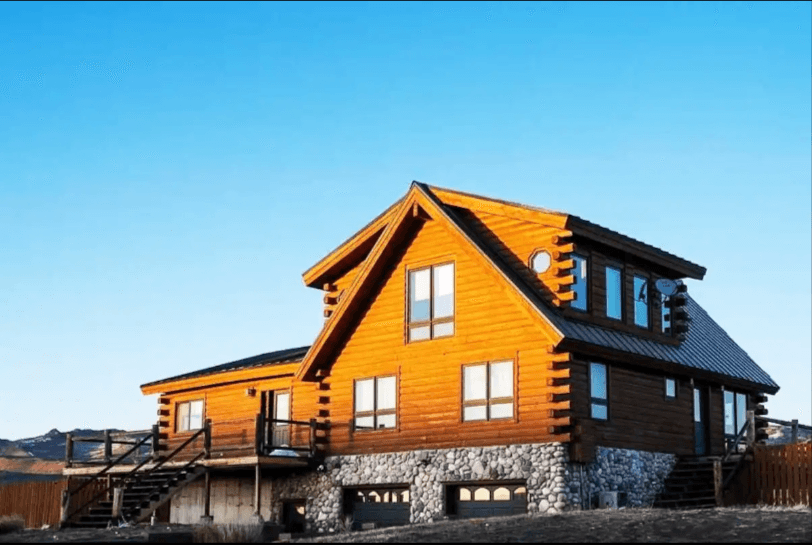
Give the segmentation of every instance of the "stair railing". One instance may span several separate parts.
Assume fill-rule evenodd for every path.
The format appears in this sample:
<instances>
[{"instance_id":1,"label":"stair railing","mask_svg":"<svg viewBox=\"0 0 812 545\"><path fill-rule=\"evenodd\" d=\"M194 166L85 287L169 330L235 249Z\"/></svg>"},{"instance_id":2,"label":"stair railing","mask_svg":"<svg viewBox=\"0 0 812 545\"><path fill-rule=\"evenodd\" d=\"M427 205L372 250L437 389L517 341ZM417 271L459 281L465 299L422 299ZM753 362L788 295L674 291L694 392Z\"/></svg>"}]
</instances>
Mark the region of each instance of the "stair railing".
<instances>
[{"instance_id":1,"label":"stair railing","mask_svg":"<svg viewBox=\"0 0 812 545\"><path fill-rule=\"evenodd\" d=\"M140 475L140 479L144 479L153 473L159 468L168 462L203 434L205 434L204 443L204 449L203 454L207 456L210 449L211 440L210 438L211 422L209 419L202 427L167 456L162 458L159 462L144 473Z\"/></svg>"},{"instance_id":2,"label":"stair railing","mask_svg":"<svg viewBox=\"0 0 812 545\"><path fill-rule=\"evenodd\" d=\"M86 507L93 503L103 496L110 493L111 489L111 484L109 481L107 487L79 507L71 511L70 508L70 502L71 496L75 495L82 490L105 475L108 475L109 470L119 464L124 460L149 441L152 437L146 436L136 443L126 452L114 460L108 463L104 468L89 479L85 480L80 486L73 490L65 489L62 494L62 514L60 524L64 524L73 516L80 512Z\"/></svg>"}]
</instances>

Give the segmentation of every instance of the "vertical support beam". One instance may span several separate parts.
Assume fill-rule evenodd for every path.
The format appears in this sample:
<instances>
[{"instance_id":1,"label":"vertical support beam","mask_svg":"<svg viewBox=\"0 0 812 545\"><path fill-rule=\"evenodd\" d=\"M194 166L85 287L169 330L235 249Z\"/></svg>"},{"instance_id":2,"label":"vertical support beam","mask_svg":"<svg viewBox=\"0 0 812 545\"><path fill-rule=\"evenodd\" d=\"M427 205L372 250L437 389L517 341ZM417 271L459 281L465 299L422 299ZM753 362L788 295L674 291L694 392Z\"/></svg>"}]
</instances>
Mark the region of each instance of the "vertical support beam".
<instances>
[{"instance_id":1,"label":"vertical support beam","mask_svg":"<svg viewBox=\"0 0 812 545\"><path fill-rule=\"evenodd\" d=\"M105 429L104 432L104 460L107 465L112 461L112 442L111 433L109 429Z\"/></svg>"},{"instance_id":2,"label":"vertical support beam","mask_svg":"<svg viewBox=\"0 0 812 545\"><path fill-rule=\"evenodd\" d=\"M63 528L67 522L70 505L71 496L70 493L71 478L68 475L65 489L62 491L61 502L60 520L59 525L59 529ZM67 435L70 437L70 434Z\"/></svg>"},{"instance_id":3,"label":"vertical support beam","mask_svg":"<svg viewBox=\"0 0 812 545\"><path fill-rule=\"evenodd\" d=\"M121 487L117 487L113 490L112 503L112 507L111 518L117 521L121 516L121 512L123 504L124 489Z\"/></svg>"},{"instance_id":4,"label":"vertical support beam","mask_svg":"<svg viewBox=\"0 0 812 545\"><path fill-rule=\"evenodd\" d=\"M114 498L112 497L113 491L113 480L112 476L109 472L106 476L106 501L110 501Z\"/></svg>"},{"instance_id":5,"label":"vertical support beam","mask_svg":"<svg viewBox=\"0 0 812 545\"><path fill-rule=\"evenodd\" d=\"M715 496L716 506L721 506L723 502L723 492L722 485L723 481L722 470L722 465L721 460L715 459L713 462L713 475Z\"/></svg>"},{"instance_id":6,"label":"vertical support beam","mask_svg":"<svg viewBox=\"0 0 812 545\"><path fill-rule=\"evenodd\" d=\"M255 482L254 499L255 513L254 513L257 517L261 517L260 513L261 491L261 469L260 464L258 461L255 468Z\"/></svg>"},{"instance_id":7,"label":"vertical support beam","mask_svg":"<svg viewBox=\"0 0 812 545\"><path fill-rule=\"evenodd\" d=\"M204 496L203 500L204 512L203 516L201 517L204 524L212 522L211 511L210 509L211 505L211 480L210 469L206 466L204 477Z\"/></svg>"},{"instance_id":8,"label":"vertical support beam","mask_svg":"<svg viewBox=\"0 0 812 545\"><path fill-rule=\"evenodd\" d=\"M747 439L747 443L748 447L754 446L756 438L755 417L755 412L752 410L748 410L746 413L748 424Z\"/></svg>"},{"instance_id":9,"label":"vertical support beam","mask_svg":"<svg viewBox=\"0 0 812 545\"><path fill-rule=\"evenodd\" d=\"M153 462L157 462L159 458L160 444L160 428L158 424L152 425L152 456Z\"/></svg>"},{"instance_id":10,"label":"vertical support beam","mask_svg":"<svg viewBox=\"0 0 812 545\"><path fill-rule=\"evenodd\" d=\"M796 418L792 420L791 431L791 443L795 445L798 441L799 429L799 422Z\"/></svg>"},{"instance_id":11,"label":"vertical support beam","mask_svg":"<svg viewBox=\"0 0 812 545\"><path fill-rule=\"evenodd\" d=\"M207 418L205 425L206 428L204 434L204 459L209 459L211 456L212 434L212 420ZM208 476L208 469L207 474Z\"/></svg>"},{"instance_id":12,"label":"vertical support beam","mask_svg":"<svg viewBox=\"0 0 812 545\"><path fill-rule=\"evenodd\" d=\"M313 417L310 421L310 432L309 430L310 435L309 439L310 443L310 453L311 457L315 457L316 453L316 433L317 420Z\"/></svg>"},{"instance_id":13,"label":"vertical support beam","mask_svg":"<svg viewBox=\"0 0 812 545\"><path fill-rule=\"evenodd\" d=\"M65 464L68 468L72 467L73 449L73 439L71 433L66 433L66 445L65 460Z\"/></svg>"},{"instance_id":14,"label":"vertical support beam","mask_svg":"<svg viewBox=\"0 0 812 545\"><path fill-rule=\"evenodd\" d=\"M261 412L257 414L256 420L255 439L255 453L259 456L264 454L264 436L265 418L264 414Z\"/></svg>"}]
</instances>

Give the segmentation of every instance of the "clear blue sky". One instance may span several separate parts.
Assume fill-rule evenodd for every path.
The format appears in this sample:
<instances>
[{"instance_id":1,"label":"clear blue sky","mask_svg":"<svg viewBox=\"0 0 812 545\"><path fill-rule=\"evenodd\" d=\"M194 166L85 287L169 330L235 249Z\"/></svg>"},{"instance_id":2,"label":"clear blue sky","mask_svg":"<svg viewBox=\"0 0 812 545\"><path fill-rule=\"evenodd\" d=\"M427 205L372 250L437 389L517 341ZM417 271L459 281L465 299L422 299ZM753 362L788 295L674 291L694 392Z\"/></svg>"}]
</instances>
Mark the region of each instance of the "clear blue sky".
<instances>
[{"instance_id":1,"label":"clear blue sky","mask_svg":"<svg viewBox=\"0 0 812 545\"><path fill-rule=\"evenodd\" d=\"M156 399L139 394L142 383L277 349L310 344L323 323L321 293L304 287L300 274L408 190L411 179L566 211L658 246L707 267L705 281L689 281L689 291L729 333L783 388L768 404L772 417L810 421L811 246L812 55L810 2L800 3L500 4L0 3L0 438L12 439L76 427L144 429L155 421Z\"/></svg>"}]
</instances>

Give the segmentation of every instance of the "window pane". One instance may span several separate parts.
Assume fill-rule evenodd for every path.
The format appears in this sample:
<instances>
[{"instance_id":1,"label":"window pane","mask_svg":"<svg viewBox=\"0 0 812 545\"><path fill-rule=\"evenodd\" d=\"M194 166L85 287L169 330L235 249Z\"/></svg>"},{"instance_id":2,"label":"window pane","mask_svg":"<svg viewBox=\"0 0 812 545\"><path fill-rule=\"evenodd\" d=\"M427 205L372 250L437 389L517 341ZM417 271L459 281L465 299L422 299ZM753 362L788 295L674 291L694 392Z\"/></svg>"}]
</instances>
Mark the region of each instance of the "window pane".
<instances>
[{"instance_id":1,"label":"window pane","mask_svg":"<svg viewBox=\"0 0 812 545\"><path fill-rule=\"evenodd\" d=\"M572 258L575 264L572 274L575 276L575 282L571 288L576 295L576 299L571 302L571 307L581 310L587 310L587 288L588 284L587 261L583 256L573 255Z\"/></svg>"},{"instance_id":2,"label":"window pane","mask_svg":"<svg viewBox=\"0 0 812 545\"><path fill-rule=\"evenodd\" d=\"M377 405L376 410L396 409L396 377L386 377L377 379Z\"/></svg>"},{"instance_id":3,"label":"window pane","mask_svg":"<svg viewBox=\"0 0 812 545\"><path fill-rule=\"evenodd\" d=\"M429 310L430 312L430 268L418 271L410 272L410 283L409 287L410 297L410 307L409 318L410 322L417 321L426 321L430 319Z\"/></svg>"},{"instance_id":4,"label":"window pane","mask_svg":"<svg viewBox=\"0 0 812 545\"><path fill-rule=\"evenodd\" d=\"M736 409L737 413L736 428L736 434L740 431L746 420L746 412L747 408L746 403L746 394L736 393Z\"/></svg>"},{"instance_id":5,"label":"window pane","mask_svg":"<svg viewBox=\"0 0 812 545\"><path fill-rule=\"evenodd\" d=\"M199 429L203 427L203 401L201 400L190 402L189 429Z\"/></svg>"},{"instance_id":6,"label":"window pane","mask_svg":"<svg viewBox=\"0 0 812 545\"><path fill-rule=\"evenodd\" d=\"M513 397L513 361L494 363L490 365L490 399L509 397Z\"/></svg>"},{"instance_id":7,"label":"window pane","mask_svg":"<svg viewBox=\"0 0 812 545\"><path fill-rule=\"evenodd\" d=\"M591 396L592 398L605 399L607 398L606 380L606 366L598 363L590 363Z\"/></svg>"},{"instance_id":8,"label":"window pane","mask_svg":"<svg viewBox=\"0 0 812 545\"><path fill-rule=\"evenodd\" d=\"M599 419L604 420L608 419L608 410L607 406L599 404L593 403L591 405L591 415L593 419Z\"/></svg>"},{"instance_id":9,"label":"window pane","mask_svg":"<svg viewBox=\"0 0 812 545\"><path fill-rule=\"evenodd\" d=\"M616 319L621 319L622 315L621 284L621 271L611 267L606 267L606 315L611 318Z\"/></svg>"},{"instance_id":10,"label":"window pane","mask_svg":"<svg viewBox=\"0 0 812 545\"><path fill-rule=\"evenodd\" d=\"M276 395L275 402L274 413L275 419L282 420L290 420L290 393L280 393Z\"/></svg>"},{"instance_id":11,"label":"window pane","mask_svg":"<svg viewBox=\"0 0 812 545\"><path fill-rule=\"evenodd\" d=\"M453 316L454 312L454 264L441 265L443 266L434 267L433 271L434 277L434 314L433 318L439 318Z\"/></svg>"},{"instance_id":12,"label":"window pane","mask_svg":"<svg viewBox=\"0 0 812 545\"><path fill-rule=\"evenodd\" d=\"M460 488L459 491L459 500L462 501L471 501L471 498L472 499L470 490L466 488Z\"/></svg>"},{"instance_id":13,"label":"window pane","mask_svg":"<svg viewBox=\"0 0 812 545\"><path fill-rule=\"evenodd\" d=\"M454 324L455 323L451 322L436 324L433 327L433 336L436 338L440 337L444 337L453 335L454 331Z\"/></svg>"},{"instance_id":14,"label":"window pane","mask_svg":"<svg viewBox=\"0 0 812 545\"><path fill-rule=\"evenodd\" d=\"M485 488L478 488L474 494L474 501L490 501L490 491Z\"/></svg>"},{"instance_id":15,"label":"window pane","mask_svg":"<svg viewBox=\"0 0 812 545\"><path fill-rule=\"evenodd\" d=\"M670 332L671 325L670 300L668 296L663 295L662 298L661 308L662 326L662 332L666 333Z\"/></svg>"},{"instance_id":16,"label":"window pane","mask_svg":"<svg viewBox=\"0 0 812 545\"><path fill-rule=\"evenodd\" d=\"M189 429L189 403L182 403L178 405L177 426L179 431L185 431Z\"/></svg>"},{"instance_id":17,"label":"window pane","mask_svg":"<svg viewBox=\"0 0 812 545\"><path fill-rule=\"evenodd\" d=\"M464 407L463 412L463 420L467 421L486 420L486 406L473 406L471 407Z\"/></svg>"},{"instance_id":18,"label":"window pane","mask_svg":"<svg viewBox=\"0 0 812 545\"><path fill-rule=\"evenodd\" d=\"M724 420L725 434L730 435L735 435L736 432L734 418L734 393L726 390L724 393Z\"/></svg>"},{"instance_id":19,"label":"window pane","mask_svg":"<svg viewBox=\"0 0 812 545\"><path fill-rule=\"evenodd\" d=\"M355 419L355 425L356 429L374 429L374 417L370 416L368 417L360 417Z\"/></svg>"},{"instance_id":20,"label":"window pane","mask_svg":"<svg viewBox=\"0 0 812 545\"><path fill-rule=\"evenodd\" d=\"M410 327L409 332L409 341L415 341L429 339L430 326L421 326L419 327Z\"/></svg>"},{"instance_id":21,"label":"window pane","mask_svg":"<svg viewBox=\"0 0 812 545\"><path fill-rule=\"evenodd\" d=\"M355 408L356 412L365 412L374 410L374 379L356 381L355 386Z\"/></svg>"},{"instance_id":22,"label":"window pane","mask_svg":"<svg viewBox=\"0 0 812 545\"><path fill-rule=\"evenodd\" d=\"M513 418L513 403L501 403L499 404L495 404L490 406L490 419Z\"/></svg>"},{"instance_id":23,"label":"window pane","mask_svg":"<svg viewBox=\"0 0 812 545\"><path fill-rule=\"evenodd\" d=\"M481 400L486 400L486 365L477 365L475 366L467 366L463 367L464 381L464 395L463 399L466 401Z\"/></svg>"},{"instance_id":24,"label":"window pane","mask_svg":"<svg viewBox=\"0 0 812 545\"><path fill-rule=\"evenodd\" d=\"M549 253L545 251L541 251L534 255L531 266L533 270L537 273L542 273L546 272L549 268L551 263L551 257Z\"/></svg>"},{"instance_id":25,"label":"window pane","mask_svg":"<svg viewBox=\"0 0 812 545\"><path fill-rule=\"evenodd\" d=\"M377 428L381 429L384 428L392 428L396 427L396 416L393 414L386 415L378 415L377 420Z\"/></svg>"},{"instance_id":26,"label":"window pane","mask_svg":"<svg viewBox=\"0 0 812 545\"><path fill-rule=\"evenodd\" d=\"M675 381L672 379L666 379L666 396L670 398L676 397L675 385Z\"/></svg>"},{"instance_id":27,"label":"window pane","mask_svg":"<svg viewBox=\"0 0 812 545\"><path fill-rule=\"evenodd\" d=\"M634 323L639 326L644 327L648 327L649 320L648 313L648 306L647 279L636 276L634 278L634 296L635 300L634 305Z\"/></svg>"},{"instance_id":28,"label":"window pane","mask_svg":"<svg viewBox=\"0 0 812 545\"><path fill-rule=\"evenodd\" d=\"M695 388L694 391L694 418L695 422L702 422L701 413L701 405L700 394L699 390Z\"/></svg>"}]
</instances>

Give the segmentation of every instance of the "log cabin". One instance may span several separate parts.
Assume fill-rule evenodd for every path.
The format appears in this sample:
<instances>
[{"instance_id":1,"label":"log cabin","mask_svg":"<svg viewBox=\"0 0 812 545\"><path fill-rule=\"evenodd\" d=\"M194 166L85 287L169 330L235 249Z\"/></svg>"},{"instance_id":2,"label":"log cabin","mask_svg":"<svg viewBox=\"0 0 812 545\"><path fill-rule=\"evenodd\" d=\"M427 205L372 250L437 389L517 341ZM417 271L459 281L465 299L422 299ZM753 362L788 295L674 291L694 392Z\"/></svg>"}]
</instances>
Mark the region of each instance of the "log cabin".
<instances>
[{"instance_id":1,"label":"log cabin","mask_svg":"<svg viewBox=\"0 0 812 545\"><path fill-rule=\"evenodd\" d=\"M106 474L127 483L123 504L110 509L137 522L161 507L170 522L271 520L293 531L339 531L371 523L382 525L520 513L549 513L592 507L603 492L617 493L627 505L651 505L661 493L675 465L729 457L733 439L759 431L747 428L747 412L765 415L766 394L776 394L778 386L688 294L685 279L702 280L706 269L688 260L573 215L413 182L404 196L303 274L305 286L324 291L323 327L311 346L280 350L143 384L143 395L158 395L158 422L152 432L153 460L140 468L110 466ZM63 520L109 520L109 509L91 505L90 509L65 509ZM674 504L701 505L707 493L670 499ZM86 483L91 469L67 466L65 474ZM133 499L137 490L151 490L152 497Z\"/></svg>"}]
</instances>

